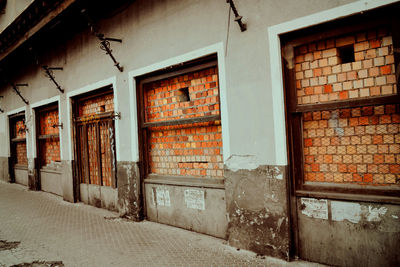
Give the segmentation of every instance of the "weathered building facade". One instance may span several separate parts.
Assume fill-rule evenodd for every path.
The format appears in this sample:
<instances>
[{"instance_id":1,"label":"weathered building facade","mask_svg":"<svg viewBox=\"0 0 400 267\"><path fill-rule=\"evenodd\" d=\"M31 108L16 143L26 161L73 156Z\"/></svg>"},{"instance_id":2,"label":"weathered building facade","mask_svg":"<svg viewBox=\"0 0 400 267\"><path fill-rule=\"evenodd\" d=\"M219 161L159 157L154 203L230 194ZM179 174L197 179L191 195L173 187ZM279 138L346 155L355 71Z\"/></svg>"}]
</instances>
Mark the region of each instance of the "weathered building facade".
<instances>
[{"instance_id":1,"label":"weathered building facade","mask_svg":"<svg viewBox=\"0 0 400 267\"><path fill-rule=\"evenodd\" d=\"M3 1L3 12L0 16L0 97L0 179L25 185L31 189L51 192L70 202L81 202L119 212L121 216L138 221L144 219L167 224L226 239L233 246L289 260L296 257L325 264L345 266L387 266L399 264L400 230L400 112L398 86L399 76L399 4L395 1L241 1L179 1L103 1L65 0L55 1L37 0L33 1Z\"/></svg>"}]
</instances>

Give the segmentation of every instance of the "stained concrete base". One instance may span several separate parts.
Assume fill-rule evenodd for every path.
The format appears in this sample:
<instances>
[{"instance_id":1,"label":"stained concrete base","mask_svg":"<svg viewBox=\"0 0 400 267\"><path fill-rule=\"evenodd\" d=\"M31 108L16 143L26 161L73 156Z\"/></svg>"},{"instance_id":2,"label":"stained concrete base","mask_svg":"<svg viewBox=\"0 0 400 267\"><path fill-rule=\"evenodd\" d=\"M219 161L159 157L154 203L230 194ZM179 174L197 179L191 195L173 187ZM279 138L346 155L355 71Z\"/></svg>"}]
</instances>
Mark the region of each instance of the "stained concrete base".
<instances>
[{"instance_id":1,"label":"stained concrete base","mask_svg":"<svg viewBox=\"0 0 400 267\"><path fill-rule=\"evenodd\" d=\"M120 216L126 218L136 221L139 221L143 219L143 205L141 195L141 187L139 166L137 162L121 161L117 161L117 177L118 199L118 207Z\"/></svg>"},{"instance_id":2,"label":"stained concrete base","mask_svg":"<svg viewBox=\"0 0 400 267\"><path fill-rule=\"evenodd\" d=\"M233 171L225 168L225 180L227 204L229 215L228 238L229 244L235 247L245 249L256 252L257 254L271 256L289 260L289 222L287 202L286 173L286 166L260 166L256 169L252 170L239 170Z\"/></svg>"},{"instance_id":3,"label":"stained concrete base","mask_svg":"<svg viewBox=\"0 0 400 267\"><path fill-rule=\"evenodd\" d=\"M145 194L147 214L147 219L152 221L179 227L190 230L226 239L227 219L226 214L225 189L193 187L157 184L146 183L145 186Z\"/></svg>"},{"instance_id":4,"label":"stained concrete base","mask_svg":"<svg viewBox=\"0 0 400 267\"><path fill-rule=\"evenodd\" d=\"M61 178L61 174L62 173L48 170L41 170L40 172L41 190L47 192L53 193L57 195L62 196L63 195L63 191Z\"/></svg>"},{"instance_id":5,"label":"stained concrete base","mask_svg":"<svg viewBox=\"0 0 400 267\"><path fill-rule=\"evenodd\" d=\"M87 184L80 184L80 200L86 204L87 204L101 208L104 208L113 211L117 211L118 195L117 189L109 187Z\"/></svg>"},{"instance_id":6,"label":"stained concrete base","mask_svg":"<svg viewBox=\"0 0 400 267\"><path fill-rule=\"evenodd\" d=\"M23 185L28 186L28 168L26 167L16 167L14 168L15 176L15 182Z\"/></svg>"},{"instance_id":7,"label":"stained concrete base","mask_svg":"<svg viewBox=\"0 0 400 267\"><path fill-rule=\"evenodd\" d=\"M8 157L0 157L0 181L3 181L8 182L9 180L9 176L8 161Z\"/></svg>"},{"instance_id":8,"label":"stained concrete base","mask_svg":"<svg viewBox=\"0 0 400 267\"><path fill-rule=\"evenodd\" d=\"M395 205L329 200L323 199L303 198L298 198L297 206L302 209L298 215L299 237L299 247L300 257L304 259L323 263L335 266L400 266L400 253L392 253L400 248L400 207ZM311 202L311 205L307 205L304 201Z\"/></svg>"}]
</instances>

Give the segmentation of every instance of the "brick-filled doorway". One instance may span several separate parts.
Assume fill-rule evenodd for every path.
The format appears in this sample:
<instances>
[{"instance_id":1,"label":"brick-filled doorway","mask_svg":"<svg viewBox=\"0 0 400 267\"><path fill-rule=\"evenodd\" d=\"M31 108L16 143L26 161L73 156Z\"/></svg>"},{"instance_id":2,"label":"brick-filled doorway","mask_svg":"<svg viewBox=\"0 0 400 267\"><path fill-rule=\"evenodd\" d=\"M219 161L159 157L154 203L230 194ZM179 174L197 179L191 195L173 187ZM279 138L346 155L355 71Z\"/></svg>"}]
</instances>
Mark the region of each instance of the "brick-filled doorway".
<instances>
[{"instance_id":1,"label":"brick-filled doorway","mask_svg":"<svg viewBox=\"0 0 400 267\"><path fill-rule=\"evenodd\" d=\"M291 184L291 218L293 241L292 253L304 259L334 265L347 265L351 266L366 265L387 265L395 258L391 256L391 250L400 244L398 237L368 229L373 223L367 218L375 206L385 210L389 207L387 203L398 205L400 192L400 127L399 82L396 76L396 66L400 59L395 52L400 44L399 33L399 24L395 12L384 12L377 10L284 35L282 39L286 102ZM380 247L391 242L395 245L381 254L377 253ZM361 238L372 238L375 243L365 247ZM361 256L360 251L370 257ZM350 233L353 239L346 239ZM362 224L363 216L367 217Z\"/></svg>"},{"instance_id":2,"label":"brick-filled doorway","mask_svg":"<svg viewBox=\"0 0 400 267\"><path fill-rule=\"evenodd\" d=\"M54 193L58 195L62 195L61 170L62 168L60 154L60 138L59 134L62 124L59 120L59 111L57 103L53 103L35 109L36 126L37 164L36 168L39 176L40 185L40 189L44 191Z\"/></svg>"},{"instance_id":3,"label":"brick-filled doorway","mask_svg":"<svg viewBox=\"0 0 400 267\"><path fill-rule=\"evenodd\" d=\"M77 161L77 170L78 180L80 184L94 185L107 187L116 188L117 184L116 177L116 164L114 114L114 102L113 91L111 87L107 87L80 96L73 99L74 103L74 109L75 153Z\"/></svg>"},{"instance_id":4,"label":"brick-filled doorway","mask_svg":"<svg viewBox=\"0 0 400 267\"><path fill-rule=\"evenodd\" d=\"M221 125L218 68L216 56L205 58L182 64L146 75L138 80L138 100L141 174L146 216L150 220L168 224L221 237L224 237L227 223L224 215L226 211L224 183L224 169L222 149L222 130ZM180 216L172 216L179 211Z\"/></svg>"},{"instance_id":5,"label":"brick-filled doorway","mask_svg":"<svg viewBox=\"0 0 400 267\"><path fill-rule=\"evenodd\" d=\"M11 182L14 182L28 186L28 163L27 152L26 133L27 129L25 123L25 112L20 113L9 116L10 145L10 149L9 168L10 178Z\"/></svg>"}]
</instances>

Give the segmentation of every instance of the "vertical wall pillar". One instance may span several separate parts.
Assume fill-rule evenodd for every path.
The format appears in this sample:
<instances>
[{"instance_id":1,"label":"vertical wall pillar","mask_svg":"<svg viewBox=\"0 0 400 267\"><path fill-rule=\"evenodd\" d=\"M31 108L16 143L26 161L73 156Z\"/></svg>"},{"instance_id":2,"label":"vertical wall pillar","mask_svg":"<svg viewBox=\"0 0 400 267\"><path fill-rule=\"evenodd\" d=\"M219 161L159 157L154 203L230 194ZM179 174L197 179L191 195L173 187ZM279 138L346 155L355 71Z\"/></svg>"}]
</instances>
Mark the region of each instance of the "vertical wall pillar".
<instances>
[{"instance_id":1,"label":"vertical wall pillar","mask_svg":"<svg viewBox=\"0 0 400 267\"><path fill-rule=\"evenodd\" d=\"M138 163L134 162L120 161L122 162L117 162L117 175L118 181L117 185L118 189L118 198L119 212L121 217L125 217L131 219L135 221L139 221L143 219L143 204L141 194L141 190L140 175Z\"/></svg>"},{"instance_id":2,"label":"vertical wall pillar","mask_svg":"<svg viewBox=\"0 0 400 267\"><path fill-rule=\"evenodd\" d=\"M258 168L250 170L246 169L233 170L225 168L225 175L226 179L225 184L227 206L227 210L229 218L228 233L228 240L229 244L235 247L253 251L260 255L266 255L289 260L289 240L290 234L289 230L288 195L286 180L286 166L259 166Z\"/></svg>"},{"instance_id":3,"label":"vertical wall pillar","mask_svg":"<svg viewBox=\"0 0 400 267\"><path fill-rule=\"evenodd\" d=\"M61 177L63 192L63 200L70 202L75 202L78 200L79 188L79 184L77 181L76 175L74 174L75 166L75 162L73 158L73 151L68 151L72 147L70 142L73 142L73 138L70 139L69 137L74 135L68 135L68 130L72 129L67 125L72 125L70 120L71 116L70 117L68 113L69 109L67 107L70 103L66 95L61 95L59 105L59 123L63 123L63 128L60 129L60 155L62 166L62 170Z\"/></svg>"}]
</instances>

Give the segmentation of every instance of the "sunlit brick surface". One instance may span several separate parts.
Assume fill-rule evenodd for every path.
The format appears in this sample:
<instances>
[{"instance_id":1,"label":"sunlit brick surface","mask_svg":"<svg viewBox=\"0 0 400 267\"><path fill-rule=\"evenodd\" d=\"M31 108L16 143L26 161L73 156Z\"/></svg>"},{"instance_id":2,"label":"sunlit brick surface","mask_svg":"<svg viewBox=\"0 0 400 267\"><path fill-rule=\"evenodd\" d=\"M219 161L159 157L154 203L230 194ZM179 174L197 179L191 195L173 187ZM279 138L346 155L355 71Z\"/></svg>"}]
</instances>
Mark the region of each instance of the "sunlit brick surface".
<instances>
[{"instance_id":1,"label":"sunlit brick surface","mask_svg":"<svg viewBox=\"0 0 400 267\"><path fill-rule=\"evenodd\" d=\"M40 156L41 166L55 162L60 162L60 146L59 137L54 136L54 137L46 139L40 140L40 147L41 151ZM39 135L59 135L59 129L57 125L59 124L58 109L45 112L41 112L39 116L39 126L40 130Z\"/></svg>"},{"instance_id":2,"label":"sunlit brick surface","mask_svg":"<svg viewBox=\"0 0 400 267\"><path fill-rule=\"evenodd\" d=\"M332 101L347 100L379 96L391 95L397 92L396 84L394 60L392 38L386 29L378 29L344 36L339 38L334 38L308 44L296 48L295 66L297 95L298 104L307 104L324 103ZM354 62L342 64L339 52L339 48L347 45L354 46Z\"/></svg>"},{"instance_id":3,"label":"sunlit brick surface","mask_svg":"<svg viewBox=\"0 0 400 267\"><path fill-rule=\"evenodd\" d=\"M400 185L400 136L399 132L400 124L400 104L395 105L386 105L327 111L308 112L303 114L304 157L305 163L304 167L305 181L366 184L373 185Z\"/></svg>"},{"instance_id":4,"label":"sunlit brick surface","mask_svg":"<svg viewBox=\"0 0 400 267\"><path fill-rule=\"evenodd\" d=\"M28 161L27 160L27 150L26 143L24 142L18 142L16 145L16 152L17 156L16 160L16 164L27 165Z\"/></svg>"},{"instance_id":5,"label":"sunlit brick surface","mask_svg":"<svg viewBox=\"0 0 400 267\"><path fill-rule=\"evenodd\" d=\"M14 137L19 138L24 138L26 137L25 126L23 121L22 119L15 122L15 130L16 136Z\"/></svg>"},{"instance_id":6,"label":"sunlit brick surface","mask_svg":"<svg viewBox=\"0 0 400 267\"><path fill-rule=\"evenodd\" d=\"M79 116L85 116L97 114L103 112L109 112L114 110L113 94L109 94L105 95L90 99L82 102L79 108Z\"/></svg>"},{"instance_id":7,"label":"sunlit brick surface","mask_svg":"<svg viewBox=\"0 0 400 267\"><path fill-rule=\"evenodd\" d=\"M99 132L100 130L100 142L101 160L102 175L103 185L107 186L111 186L112 184L112 167L113 165L111 152L112 154L111 144L111 140L110 136L114 134L112 128L111 130L108 123L112 123L110 122L101 122Z\"/></svg>"},{"instance_id":8,"label":"sunlit brick surface","mask_svg":"<svg viewBox=\"0 0 400 267\"><path fill-rule=\"evenodd\" d=\"M87 119L84 123L86 126L86 132L83 131L83 125L78 126L79 135L86 135L87 140L87 144L83 143L82 146L87 146L87 162L84 155L82 153L82 163L85 171L88 166L89 183L92 184L107 186L112 186L112 167L114 163L112 162L113 154L114 153L111 148L113 146L111 137L114 136L113 123L112 119L100 119L92 118L91 115L101 114L105 112L112 112L114 108L113 99L113 93L108 94L82 101L79 107L79 116L87 118ZM81 179L82 184L86 182L86 171L82 172Z\"/></svg>"},{"instance_id":9,"label":"sunlit brick surface","mask_svg":"<svg viewBox=\"0 0 400 267\"><path fill-rule=\"evenodd\" d=\"M149 166L150 172L155 174L208 177L223 177L222 142L222 138L220 121L212 121L203 123L185 124L174 126L151 127L149 141ZM218 71L215 66L207 69L154 82L145 84L145 110L146 122L156 122L214 115L219 115Z\"/></svg>"},{"instance_id":10,"label":"sunlit brick surface","mask_svg":"<svg viewBox=\"0 0 400 267\"><path fill-rule=\"evenodd\" d=\"M16 164L25 165L27 165L28 161L27 160L27 150L26 141L21 141L23 142L18 142L15 144L16 160ZM23 119L21 119L15 122L15 136L12 138L26 138L26 130L25 132L26 127L24 123Z\"/></svg>"},{"instance_id":11,"label":"sunlit brick surface","mask_svg":"<svg viewBox=\"0 0 400 267\"><path fill-rule=\"evenodd\" d=\"M217 68L213 67L208 69L184 75L174 77L164 80L147 84L144 86L145 90L146 122L151 122L198 117L208 115L219 115L218 71ZM190 98L186 102L182 88L187 88Z\"/></svg>"},{"instance_id":12,"label":"sunlit brick surface","mask_svg":"<svg viewBox=\"0 0 400 267\"><path fill-rule=\"evenodd\" d=\"M152 173L160 174L179 175L202 176L219 177L223 177L222 141L221 126L210 123L201 123L189 125L185 127L179 126L180 127L173 126L153 128L149 141L150 147L150 169Z\"/></svg>"}]
</instances>

